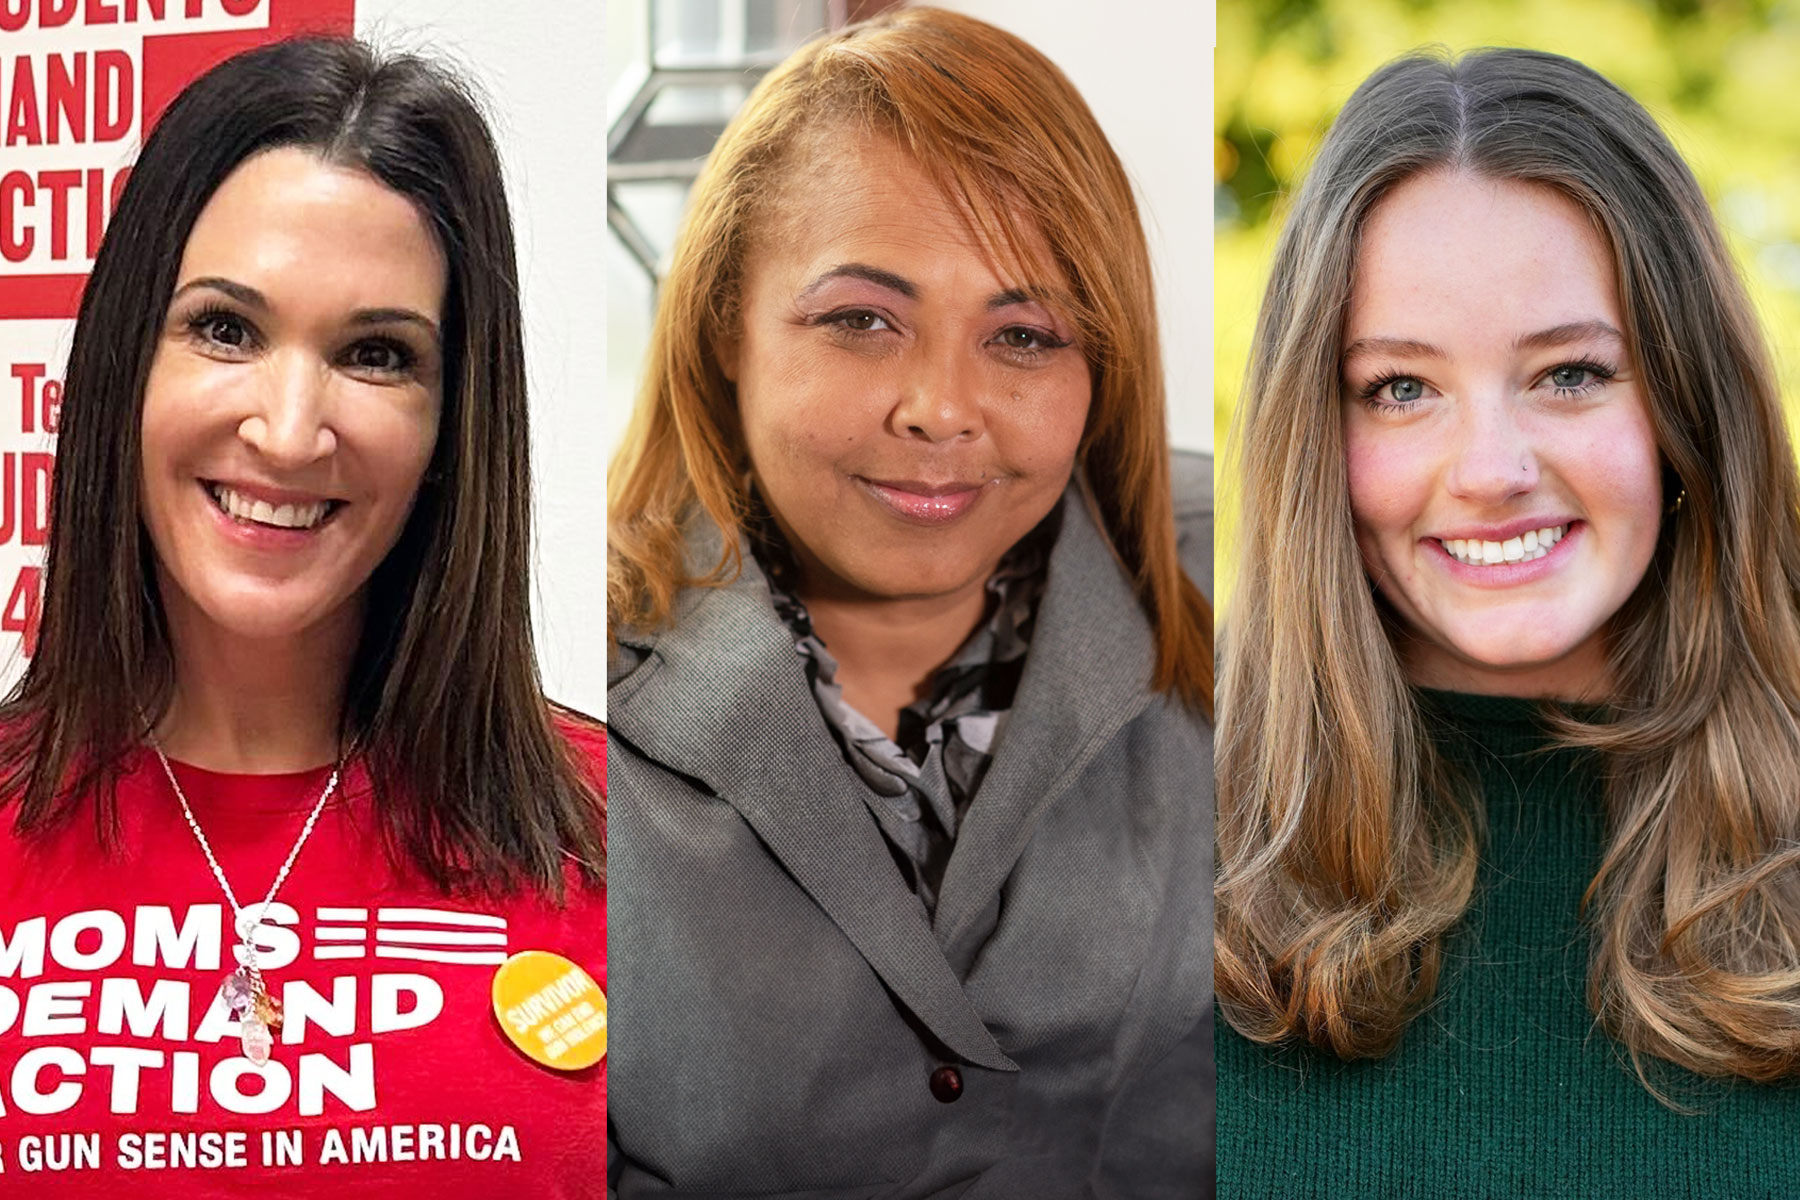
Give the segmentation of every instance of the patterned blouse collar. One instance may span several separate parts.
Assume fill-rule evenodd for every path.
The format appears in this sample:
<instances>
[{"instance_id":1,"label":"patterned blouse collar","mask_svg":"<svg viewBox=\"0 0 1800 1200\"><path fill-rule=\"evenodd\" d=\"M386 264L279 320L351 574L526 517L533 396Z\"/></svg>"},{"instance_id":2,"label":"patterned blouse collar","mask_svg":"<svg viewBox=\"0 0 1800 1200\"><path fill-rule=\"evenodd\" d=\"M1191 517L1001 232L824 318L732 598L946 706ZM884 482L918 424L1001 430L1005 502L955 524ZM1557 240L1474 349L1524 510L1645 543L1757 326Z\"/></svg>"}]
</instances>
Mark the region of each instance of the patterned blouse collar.
<instances>
[{"instance_id":1,"label":"patterned blouse collar","mask_svg":"<svg viewBox=\"0 0 1800 1200\"><path fill-rule=\"evenodd\" d=\"M1047 561L1060 527L1060 506L1006 554L987 583L988 616L951 659L934 673L922 697L901 711L897 738L889 739L869 718L844 701L837 662L811 624L810 615L794 590L799 570L791 550L773 521L766 517L752 529L751 548L768 578L772 603L792 635L822 717L867 789L865 798L916 893L932 911L959 825L987 770L1006 724L1023 670L1037 607L1045 589Z\"/></svg>"}]
</instances>

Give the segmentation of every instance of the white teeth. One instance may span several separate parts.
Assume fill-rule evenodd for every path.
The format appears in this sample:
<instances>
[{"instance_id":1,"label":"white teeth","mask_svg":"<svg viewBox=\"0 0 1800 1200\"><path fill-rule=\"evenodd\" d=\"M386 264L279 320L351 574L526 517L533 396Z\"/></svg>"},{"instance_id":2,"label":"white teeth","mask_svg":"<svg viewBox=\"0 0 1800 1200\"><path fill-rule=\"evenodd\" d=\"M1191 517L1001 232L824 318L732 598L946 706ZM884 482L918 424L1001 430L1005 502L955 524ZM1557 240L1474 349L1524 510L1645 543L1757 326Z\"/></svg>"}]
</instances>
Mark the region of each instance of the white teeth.
<instances>
[{"instance_id":1,"label":"white teeth","mask_svg":"<svg viewBox=\"0 0 1800 1200\"><path fill-rule=\"evenodd\" d=\"M226 485L214 485L211 490L215 500L221 509L237 520L290 529L307 529L319 524L331 505L326 501L274 506L265 501L252 499L242 495Z\"/></svg>"},{"instance_id":2,"label":"white teeth","mask_svg":"<svg viewBox=\"0 0 1800 1200\"><path fill-rule=\"evenodd\" d=\"M1504 541L1453 538L1441 542L1447 552L1460 563L1479 566L1529 561L1546 556L1565 535L1568 527L1564 525L1532 530Z\"/></svg>"}]
</instances>

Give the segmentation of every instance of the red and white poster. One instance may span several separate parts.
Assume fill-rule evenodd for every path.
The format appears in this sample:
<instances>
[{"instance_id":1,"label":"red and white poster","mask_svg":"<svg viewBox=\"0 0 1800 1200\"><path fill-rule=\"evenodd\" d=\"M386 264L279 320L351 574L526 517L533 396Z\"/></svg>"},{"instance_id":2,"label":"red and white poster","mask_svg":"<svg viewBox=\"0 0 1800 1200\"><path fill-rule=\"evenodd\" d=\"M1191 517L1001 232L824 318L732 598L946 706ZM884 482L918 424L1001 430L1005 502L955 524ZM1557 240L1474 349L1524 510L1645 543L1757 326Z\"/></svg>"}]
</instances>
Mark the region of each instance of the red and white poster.
<instances>
[{"instance_id":1,"label":"red and white poster","mask_svg":"<svg viewBox=\"0 0 1800 1200\"><path fill-rule=\"evenodd\" d=\"M222 59L251 46L304 32L353 33L354 0L0 0L0 601L0 688L11 684L33 647L41 592L40 574L63 371L80 294L113 206L149 127L186 84Z\"/></svg>"}]
</instances>

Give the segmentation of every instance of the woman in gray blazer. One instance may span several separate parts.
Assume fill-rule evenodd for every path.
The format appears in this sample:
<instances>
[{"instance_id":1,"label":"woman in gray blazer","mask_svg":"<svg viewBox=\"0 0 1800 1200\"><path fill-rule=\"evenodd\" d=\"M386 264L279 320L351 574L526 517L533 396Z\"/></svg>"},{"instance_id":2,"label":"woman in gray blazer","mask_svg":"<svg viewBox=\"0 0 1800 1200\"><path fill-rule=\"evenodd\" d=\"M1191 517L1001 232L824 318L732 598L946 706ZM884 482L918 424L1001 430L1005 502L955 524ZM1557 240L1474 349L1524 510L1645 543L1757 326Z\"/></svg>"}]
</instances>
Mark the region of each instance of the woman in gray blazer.
<instances>
[{"instance_id":1,"label":"woman in gray blazer","mask_svg":"<svg viewBox=\"0 0 1800 1200\"><path fill-rule=\"evenodd\" d=\"M1150 265L1127 178L1086 106L1054 66L1015 38L965 16L911 9L812 44L762 81L701 176L661 301L645 389L610 477L612 1015L609 1187L619 1195L1189 1197L1210 1191L1211 765L1210 464L1168 452Z\"/></svg>"}]
</instances>

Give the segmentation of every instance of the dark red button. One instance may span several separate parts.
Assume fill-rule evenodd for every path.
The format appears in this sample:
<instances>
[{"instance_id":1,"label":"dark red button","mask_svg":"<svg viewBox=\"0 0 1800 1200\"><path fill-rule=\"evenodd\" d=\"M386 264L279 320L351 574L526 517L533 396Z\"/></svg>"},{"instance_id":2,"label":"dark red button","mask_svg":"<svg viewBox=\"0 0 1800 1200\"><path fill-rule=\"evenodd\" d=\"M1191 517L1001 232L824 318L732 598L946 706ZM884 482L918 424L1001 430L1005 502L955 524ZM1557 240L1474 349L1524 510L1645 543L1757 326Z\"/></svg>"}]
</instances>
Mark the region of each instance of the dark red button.
<instances>
[{"instance_id":1,"label":"dark red button","mask_svg":"<svg viewBox=\"0 0 1800 1200\"><path fill-rule=\"evenodd\" d=\"M959 1069L954 1066L946 1065L938 1068L931 1074L929 1082L930 1091L937 1100L946 1104L955 1102L962 1095L963 1081Z\"/></svg>"}]
</instances>

